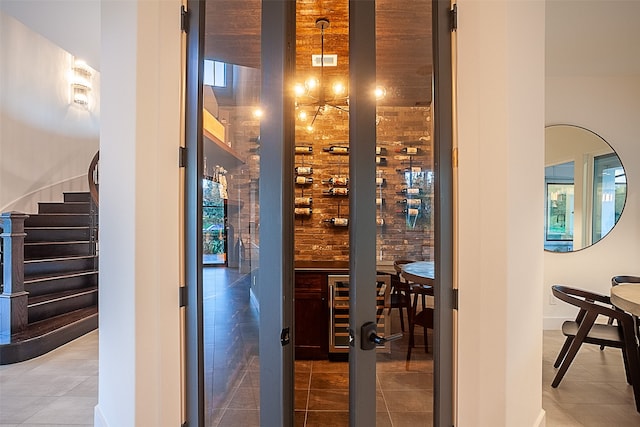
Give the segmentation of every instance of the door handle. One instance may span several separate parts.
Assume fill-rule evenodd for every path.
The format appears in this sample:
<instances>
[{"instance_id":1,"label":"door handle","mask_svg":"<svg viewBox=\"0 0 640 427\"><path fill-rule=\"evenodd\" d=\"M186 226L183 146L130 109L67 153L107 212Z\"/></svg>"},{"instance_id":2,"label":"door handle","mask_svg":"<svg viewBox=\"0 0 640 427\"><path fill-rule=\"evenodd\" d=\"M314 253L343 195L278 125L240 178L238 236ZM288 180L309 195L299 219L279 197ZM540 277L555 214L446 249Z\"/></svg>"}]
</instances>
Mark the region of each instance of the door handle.
<instances>
[{"instance_id":1,"label":"door handle","mask_svg":"<svg viewBox=\"0 0 640 427\"><path fill-rule=\"evenodd\" d=\"M387 337L382 337L377 334L377 324L374 322L367 322L361 326L361 349L366 350L371 350L376 348L376 345L384 344L384 343L397 340L402 338L404 334L400 333L394 334Z\"/></svg>"}]
</instances>

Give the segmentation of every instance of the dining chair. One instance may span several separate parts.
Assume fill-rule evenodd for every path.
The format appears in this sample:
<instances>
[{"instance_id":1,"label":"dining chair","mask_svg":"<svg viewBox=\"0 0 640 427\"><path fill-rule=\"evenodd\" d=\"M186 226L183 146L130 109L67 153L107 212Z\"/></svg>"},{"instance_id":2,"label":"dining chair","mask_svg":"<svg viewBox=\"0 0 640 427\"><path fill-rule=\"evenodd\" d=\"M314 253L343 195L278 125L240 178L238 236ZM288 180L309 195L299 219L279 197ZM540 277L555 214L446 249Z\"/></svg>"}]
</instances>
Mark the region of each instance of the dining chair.
<instances>
[{"instance_id":1,"label":"dining chair","mask_svg":"<svg viewBox=\"0 0 640 427\"><path fill-rule=\"evenodd\" d=\"M554 368L559 368L551 384L553 388L557 388L583 343L608 346L621 349L624 363L627 383L633 385L636 407L640 411L640 363L635 338L633 316L619 309L611 307L610 297L583 290L561 285L552 285L552 294L564 302L580 308L574 321L565 321L562 326L562 332L567 337L554 364ZM617 325L602 324L594 323L600 314L616 320Z\"/></svg>"},{"instance_id":2,"label":"dining chair","mask_svg":"<svg viewBox=\"0 0 640 427\"><path fill-rule=\"evenodd\" d=\"M403 311L406 310L408 321L410 316L411 304L412 306L411 299L410 285L400 274L402 270L402 265L413 262L415 260L403 259L394 260L394 265L395 275L391 275L391 286L388 307L388 314L390 315L393 308L397 308L399 312L401 331L405 331L404 315Z\"/></svg>"},{"instance_id":3,"label":"dining chair","mask_svg":"<svg viewBox=\"0 0 640 427\"><path fill-rule=\"evenodd\" d=\"M410 284L402 279L398 273L390 276L391 289L389 297L388 308L388 314L391 314L392 309L396 308L399 312L399 316L401 331L404 332L405 328L404 317L406 312L407 319L409 319L411 307Z\"/></svg>"},{"instance_id":4,"label":"dining chair","mask_svg":"<svg viewBox=\"0 0 640 427\"><path fill-rule=\"evenodd\" d=\"M410 361L412 349L415 345L415 326L417 325L423 327L423 337L425 349L425 352L428 353L428 329L434 329L434 308L426 306L424 300L426 296L433 295L433 287L431 286L420 284L411 284L411 291L414 296L412 306L409 317L409 341L406 361ZM418 300L422 298L422 310L418 311Z\"/></svg>"}]
</instances>

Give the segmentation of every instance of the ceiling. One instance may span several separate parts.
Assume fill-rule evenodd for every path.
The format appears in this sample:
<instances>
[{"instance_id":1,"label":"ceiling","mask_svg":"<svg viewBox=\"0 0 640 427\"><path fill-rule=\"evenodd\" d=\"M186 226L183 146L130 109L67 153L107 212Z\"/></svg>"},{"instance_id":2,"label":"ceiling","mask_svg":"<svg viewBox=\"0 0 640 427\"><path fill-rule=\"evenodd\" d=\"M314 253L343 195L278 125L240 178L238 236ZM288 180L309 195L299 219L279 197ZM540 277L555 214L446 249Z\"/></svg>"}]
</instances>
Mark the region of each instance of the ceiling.
<instances>
[{"instance_id":1,"label":"ceiling","mask_svg":"<svg viewBox=\"0 0 640 427\"><path fill-rule=\"evenodd\" d=\"M546 0L546 75L640 75L640 55L636 54L640 31L640 1L618 0ZM430 1L424 0L377 0L379 33L378 44L379 81L391 81L405 97L410 87L421 87L419 96L410 96L405 103L421 102L430 89L424 89L425 79L430 85L431 53L417 47L424 45L430 49L430 32ZM95 69L100 70L100 52L101 30L100 1L54 0L0 0L0 10L12 16L72 54L84 59ZM207 14L207 56L254 67L259 67L260 0L210 0ZM327 31L327 53L338 48L338 30L344 31L345 6L335 7L336 1L301 0L297 2L299 9L297 48L299 57L308 58L314 42L318 51L319 35L314 23L317 17L324 16L331 20L331 26ZM402 58L424 58L424 63L402 64ZM400 73L391 71L394 67L405 69ZM399 9L406 8L409 3L412 9L406 12ZM339 3L345 5L346 0ZM306 42L301 41L303 35Z\"/></svg>"},{"instance_id":2,"label":"ceiling","mask_svg":"<svg viewBox=\"0 0 640 427\"><path fill-rule=\"evenodd\" d=\"M376 0L376 37L377 83L385 87L388 96L378 105L412 106L430 104L432 75L431 16L431 0L411 0L411 8L406 7L406 3L395 0ZM261 25L260 0L239 1L235 0L212 0L207 3L205 38L205 57L243 66L260 68L260 39ZM311 55L321 53L321 30L315 26L317 18L327 18L330 22L329 28L325 29L324 45L325 54L338 54L338 66L324 68L325 79L341 78L344 83L348 83L348 45L349 33L348 0L297 0L296 5L296 73L301 82L312 73L319 74L319 68L311 68Z\"/></svg>"},{"instance_id":3,"label":"ceiling","mask_svg":"<svg viewBox=\"0 0 640 427\"><path fill-rule=\"evenodd\" d=\"M18 20L32 30L38 33L68 52L77 57L84 60L89 66L96 70L100 71L100 43L101 39L100 10L100 1L94 0L79 1L75 0L0 0L0 10Z\"/></svg>"}]
</instances>

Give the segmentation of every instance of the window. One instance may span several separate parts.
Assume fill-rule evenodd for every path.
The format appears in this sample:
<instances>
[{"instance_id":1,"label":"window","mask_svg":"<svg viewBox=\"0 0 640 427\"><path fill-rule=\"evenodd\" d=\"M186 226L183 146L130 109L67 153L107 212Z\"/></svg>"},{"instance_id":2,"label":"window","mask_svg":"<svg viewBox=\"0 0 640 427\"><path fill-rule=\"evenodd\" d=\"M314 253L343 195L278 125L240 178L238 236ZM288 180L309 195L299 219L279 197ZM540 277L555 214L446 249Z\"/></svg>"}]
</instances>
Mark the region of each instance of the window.
<instances>
[{"instance_id":1,"label":"window","mask_svg":"<svg viewBox=\"0 0 640 427\"><path fill-rule=\"evenodd\" d=\"M212 60L204 60L204 85L207 85L217 87L227 87L227 77L226 68L227 64L223 62Z\"/></svg>"}]
</instances>

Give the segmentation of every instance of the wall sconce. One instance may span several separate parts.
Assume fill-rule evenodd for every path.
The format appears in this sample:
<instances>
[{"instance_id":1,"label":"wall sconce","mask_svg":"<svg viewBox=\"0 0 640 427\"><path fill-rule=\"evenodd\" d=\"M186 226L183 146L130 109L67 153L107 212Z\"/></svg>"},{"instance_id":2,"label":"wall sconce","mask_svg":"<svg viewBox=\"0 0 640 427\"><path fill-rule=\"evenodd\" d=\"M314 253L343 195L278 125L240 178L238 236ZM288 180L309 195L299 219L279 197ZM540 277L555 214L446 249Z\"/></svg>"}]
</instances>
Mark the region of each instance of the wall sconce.
<instances>
[{"instance_id":1,"label":"wall sconce","mask_svg":"<svg viewBox=\"0 0 640 427\"><path fill-rule=\"evenodd\" d=\"M72 70L71 88L72 98L73 102L87 108L89 103L89 93L92 89L91 80L92 74L90 69L84 61L79 60L75 60Z\"/></svg>"}]
</instances>

